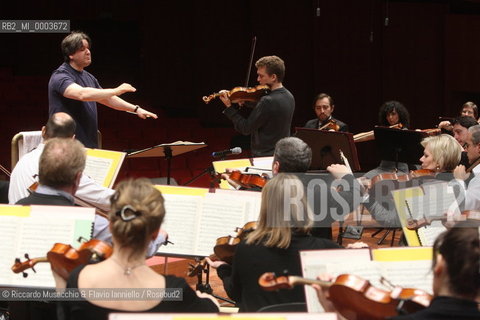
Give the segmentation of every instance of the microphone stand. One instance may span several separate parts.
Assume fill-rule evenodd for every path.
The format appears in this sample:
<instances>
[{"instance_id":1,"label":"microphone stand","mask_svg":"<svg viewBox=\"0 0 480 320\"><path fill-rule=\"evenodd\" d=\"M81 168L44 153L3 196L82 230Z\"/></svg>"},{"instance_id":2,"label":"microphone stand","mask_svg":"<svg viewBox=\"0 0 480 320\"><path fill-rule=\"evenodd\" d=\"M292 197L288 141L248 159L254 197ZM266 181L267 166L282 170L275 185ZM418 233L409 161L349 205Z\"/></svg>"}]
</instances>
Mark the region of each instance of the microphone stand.
<instances>
[{"instance_id":1,"label":"microphone stand","mask_svg":"<svg viewBox=\"0 0 480 320\"><path fill-rule=\"evenodd\" d=\"M201 177L206 174L209 174L210 178L210 189L214 189L215 187L215 183L219 183L220 180L215 171L215 170L212 163L211 165L206 168L201 172L197 175L192 178L185 183L184 186L188 186L189 185ZM220 161L225 160L226 156L225 154L224 156L220 157Z\"/></svg>"}]
</instances>

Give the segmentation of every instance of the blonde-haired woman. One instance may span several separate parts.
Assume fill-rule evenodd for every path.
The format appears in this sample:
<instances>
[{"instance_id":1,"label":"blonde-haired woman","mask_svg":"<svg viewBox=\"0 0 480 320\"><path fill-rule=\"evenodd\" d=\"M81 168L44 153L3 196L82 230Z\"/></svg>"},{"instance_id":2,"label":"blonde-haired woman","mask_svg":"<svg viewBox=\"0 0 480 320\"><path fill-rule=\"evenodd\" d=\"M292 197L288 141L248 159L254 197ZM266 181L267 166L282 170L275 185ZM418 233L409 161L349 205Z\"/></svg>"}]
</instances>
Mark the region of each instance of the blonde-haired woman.
<instances>
[{"instance_id":1,"label":"blonde-haired woman","mask_svg":"<svg viewBox=\"0 0 480 320\"><path fill-rule=\"evenodd\" d=\"M314 216L307 203L303 183L293 174L280 173L266 184L262 191L262 200L257 228L247 236L246 240L240 243L237 247L232 266L222 261L208 262L212 267L217 268L217 273L223 281L225 289L230 298L234 299L242 312L253 312L263 307L278 304L298 302L305 302L304 288L298 287L291 290L281 290L277 292L268 292L261 289L258 284L259 276L266 272L276 272L279 276L286 270L292 275L301 275L301 268L299 250L334 248L340 248L337 244L329 240L313 237L309 233L312 226Z\"/></svg>"},{"instance_id":2,"label":"blonde-haired woman","mask_svg":"<svg viewBox=\"0 0 480 320\"><path fill-rule=\"evenodd\" d=\"M147 266L145 259L148 243L157 236L158 231L165 215L164 199L161 193L147 179L125 180L120 183L111 199L111 210L109 214L110 224L114 246L112 256L100 263L77 267L71 274L66 284L66 288L91 289L102 291L102 288L149 290L153 289L157 290L175 288L180 293L178 302L160 298L153 300L144 299L140 300L115 300L111 301L86 299L81 301L64 302L64 311L66 319L107 319L110 312L218 312L217 303L210 297L203 294L199 297L188 285L184 279L171 276L164 276L157 273ZM57 287L62 287L61 283L57 282Z\"/></svg>"}]
</instances>

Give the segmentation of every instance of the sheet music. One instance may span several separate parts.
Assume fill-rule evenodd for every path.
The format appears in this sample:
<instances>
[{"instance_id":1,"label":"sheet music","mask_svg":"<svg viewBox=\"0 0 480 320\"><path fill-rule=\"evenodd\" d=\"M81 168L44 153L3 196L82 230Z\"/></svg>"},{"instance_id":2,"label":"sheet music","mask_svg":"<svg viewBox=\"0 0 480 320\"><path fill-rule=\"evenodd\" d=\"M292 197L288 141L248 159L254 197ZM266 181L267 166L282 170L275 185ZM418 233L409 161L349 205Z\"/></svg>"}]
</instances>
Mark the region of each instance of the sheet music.
<instances>
[{"instance_id":1,"label":"sheet music","mask_svg":"<svg viewBox=\"0 0 480 320\"><path fill-rule=\"evenodd\" d=\"M460 212L456 198L452 187L447 184L448 183L435 183L423 185L424 195L405 199L410 216L415 219L420 219L425 217L440 216L447 212L450 214L459 215ZM417 233L421 244L424 246L432 246L438 235L447 230L440 221L433 221L431 224L417 229Z\"/></svg>"},{"instance_id":2,"label":"sheet music","mask_svg":"<svg viewBox=\"0 0 480 320\"><path fill-rule=\"evenodd\" d=\"M98 184L103 186L107 177L109 170L112 165L113 161L112 159L96 157L92 156L87 156L85 169L83 173L87 175L91 178Z\"/></svg>"},{"instance_id":3,"label":"sheet music","mask_svg":"<svg viewBox=\"0 0 480 320\"><path fill-rule=\"evenodd\" d=\"M433 293L432 287L433 283L433 275L431 268L432 263L431 260L412 260L408 261L398 261L378 262L372 261L378 265L381 271L381 274L393 284L405 288L416 288L421 289L431 294Z\"/></svg>"},{"instance_id":4,"label":"sheet music","mask_svg":"<svg viewBox=\"0 0 480 320\"><path fill-rule=\"evenodd\" d=\"M25 262L25 252L32 258L45 257L48 251L52 249L55 243L71 244L74 248L78 237L81 236L86 239L90 239L95 213L93 208L50 206L31 206L29 216L4 215L9 209L16 206L5 206L0 215L0 240L2 244L0 251L0 285L20 287L24 286L33 287L54 287L55 283L48 263L40 263L35 266L36 273L29 269L26 270L28 277L24 278L21 273L17 274L10 271L16 257Z\"/></svg>"},{"instance_id":5,"label":"sheet music","mask_svg":"<svg viewBox=\"0 0 480 320\"><path fill-rule=\"evenodd\" d=\"M203 196L177 195L167 194L164 193L166 210L167 211L165 221L162 226L169 234L169 238L175 245L161 246L158 253L165 254L179 254L193 256L208 256L213 253L213 249L216 243L217 238L230 235L236 236L235 228L242 228L248 221L257 221L260 199L259 195L247 195L248 192L236 191L233 193L208 193Z\"/></svg>"},{"instance_id":6,"label":"sheet music","mask_svg":"<svg viewBox=\"0 0 480 320\"><path fill-rule=\"evenodd\" d=\"M327 264L350 265L356 264L361 264L366 262L370 262L371 257L370 254L370 249L337 249L311 250L301 251L300 256L301 260L303 277L310 279L315 279L319 274L327 272ZM324 309L318 300L315 290L310 286L304 286L308 311L309 312L324 312ZM350 261L351 263L346 264L345 261Z\"/></svg>"},{"instance_id":7,"label":"sheet music","mask_svg":"<svg viewBox=\"0 0 480 320\"><path fill-rule=\"evenodd\" d=\"M168 194L164 193L166 215L163 223L162 228L168 232L170 241L174 243L173 245L161 246L158 252L165 253L190 254L195 251L197 235L197 226L199 222L197 213L199 212L203 197L199 196L189 196Z\"/></svg>"}]
</instances>

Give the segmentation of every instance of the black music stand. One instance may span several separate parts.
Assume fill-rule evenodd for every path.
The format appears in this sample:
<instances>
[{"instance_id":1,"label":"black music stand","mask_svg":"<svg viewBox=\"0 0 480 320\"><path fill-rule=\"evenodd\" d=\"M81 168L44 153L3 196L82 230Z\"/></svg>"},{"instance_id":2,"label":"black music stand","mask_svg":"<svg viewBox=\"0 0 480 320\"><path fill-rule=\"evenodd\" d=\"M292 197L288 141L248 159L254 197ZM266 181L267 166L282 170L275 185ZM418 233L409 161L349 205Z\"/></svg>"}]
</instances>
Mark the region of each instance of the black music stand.
<instances>
[{"instance_id":1,"label":"black music stand","mask_svg":"<svg viewBox=\"0 0 480 320\"><path fill-rule=\"evenodd\" d=\"M172 143L168 144L162 144L152 147L137 151L132 152L127 155L128 158L156 157L164 157L167 161L167 185L170 185L171 171L171 161L172 157L195 150L208 146L204 143L195 143L180 141Z\"/></svg>"},{"instance_id":2,"label":"black music stand","mask_svg":"<svg viewBox=\"0 0 480 320\"><path fill-rule=\"evenodd\" d=\"M349 163L352 171L360 171L360 166L356 149L353 139L353 134L346 132L339 132L297 127L295 136L304 141L312 150L312 162L309 170L324 170L331 164L343 163L343 162L340 156L340 150L343 152Z\"/></svg>"},{"instance_id":3,"label":"black music stand","mask_svg":"<svg viewBox=\"0 0 480 320\"><path fill-rule=\"evenodd\" d=\"M398 168L398 163L402 162L410 164L418 164L420 159L423 154L424 149L421 143L422 139L428 136L426 132L411 130L402 130L393 128L381 127L375 127L374 130L375 139L378 151L381 159L395 162L395 168Z\"/></svg>"}]
</instances>

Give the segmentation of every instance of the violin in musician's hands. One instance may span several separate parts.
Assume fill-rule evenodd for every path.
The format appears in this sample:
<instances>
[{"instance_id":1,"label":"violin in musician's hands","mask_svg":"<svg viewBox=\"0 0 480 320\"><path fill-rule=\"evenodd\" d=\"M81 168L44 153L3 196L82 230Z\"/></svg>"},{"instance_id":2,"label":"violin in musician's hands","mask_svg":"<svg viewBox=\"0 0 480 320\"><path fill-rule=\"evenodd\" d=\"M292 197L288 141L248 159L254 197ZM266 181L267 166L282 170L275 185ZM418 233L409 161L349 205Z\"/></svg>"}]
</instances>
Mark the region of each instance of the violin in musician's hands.
<instances>
[{"instance_id":1,"label":"violin in musician's hands","mask_svg":"<svg viewBox=\"0 0 480 320\"><path fill-rule=\"evenodd\" d=\"M270 92L270 87L266 85L258 85L254 87L236 87L229 91L227 90L222 90L218 93L214 93L208 96L204 96L202 99L207 105L213 98L219 97L227 107L230 107L232 103L253 102L257 102L262 97Z\"/></svg>"}]
</instances>

